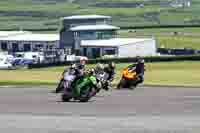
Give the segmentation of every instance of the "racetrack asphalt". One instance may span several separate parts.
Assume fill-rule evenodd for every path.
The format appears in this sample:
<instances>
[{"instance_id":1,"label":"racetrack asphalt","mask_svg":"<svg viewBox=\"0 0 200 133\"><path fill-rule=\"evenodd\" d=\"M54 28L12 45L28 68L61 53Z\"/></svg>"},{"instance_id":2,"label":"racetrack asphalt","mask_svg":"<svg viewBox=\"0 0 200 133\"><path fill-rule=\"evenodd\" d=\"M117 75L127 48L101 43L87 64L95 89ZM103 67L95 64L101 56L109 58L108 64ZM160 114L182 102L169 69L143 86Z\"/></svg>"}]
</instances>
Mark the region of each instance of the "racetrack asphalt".
<instances>
[{"instance_id":1,"label":"racetrack asphalt","mask_svg":"<svg viewBox=\"0 0 200 133\"><path fill-rule=\"evenodd\" d=\"M97 96L91 99L88 103L70 102L61 102L60 94L51 93L51 91L47 88L34 87L26 88L14 88L8 87L4 88L0 88L0 131L7 133L13 132L18 133L31 133L35 132L48 133L83 133L105 133L109 132L118 133L134 133L132 132L144 133L148 132L153 133L161 132L168 133L184 132L186 133L191 132L200 133L200 88L162 87L147 87L141 86L133 90L111 90L107 92L105 91L100 92Z\"/></svg>"}]
</instances>

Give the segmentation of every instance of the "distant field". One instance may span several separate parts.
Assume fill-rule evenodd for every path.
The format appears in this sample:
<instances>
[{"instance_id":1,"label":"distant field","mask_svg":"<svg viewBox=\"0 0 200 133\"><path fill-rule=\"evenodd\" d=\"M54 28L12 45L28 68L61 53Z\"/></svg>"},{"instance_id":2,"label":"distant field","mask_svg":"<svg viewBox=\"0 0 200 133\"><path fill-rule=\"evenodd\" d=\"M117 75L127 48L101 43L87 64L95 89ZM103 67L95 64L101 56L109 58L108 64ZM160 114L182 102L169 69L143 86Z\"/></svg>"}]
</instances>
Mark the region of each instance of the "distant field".
<instances>
[{"instance_id":1,"label":"distant field","mask_svg":"<svg viewBox=\"0 0 200 133\"><path fill-rule=\"evenodd\" d=\"M167 25L174 24L172 25L195 24L200 24L200 2L197 0L192 0L192 6L188 8L173 8L167 5L166 4L166 0L147 0L149 1L143 0L84 0L0 0L0 29L16 29L21 26L25 29L34 29L59 28L59 18L70 15L83 14L96 14L109 15L113 17L113 24L120 26L133 26L156 25ZM145 6L137 6L142 4Z\"/></svg>"},{"instance_id":2,"label":"distant field","mask_svg":"<svg viewBox=\"0 0 200 133\"><path fill-rule=\"evenodd\" d=\"M157 47L174 48L187 48L200 49L200 28L165 28L167 29L162 28L160 29L145 29L127 30L123 30L119 31L118 36L121 37L128 37L132 38L137 37L153 37L156 39Z\"/></svg>"},{"instance_id":3,"label":"distant field","mask_svg":"<svg viewBox=\"0 0 200 133\"><path fill-rule=\"evenodd\" d=\"M200 74L200 62L191 62L187 61L185 62L177 62L155 63L147 63L146 66L145 79L145 83L143 84L150 85L174 85L193 86L200 86L200 82L199 81L200 77L199 72ZM54 67L50 68L46 68L29 70L0 70L0 85L56 85L64 68L65 67ZM114 85L118 83L120 79L122 70L127 64L117 64L116 71L116 76L114 81ZM89 65L89 67L93 67L95 65Z\"/></svg>"},{"instance_id":4,"label":"distant field","mask_svg":"<svg viewBox=\"0 0 200 133\"><path fill-rule=\"evenodd\" d=\"M0 30L7 29L15 30L24 29L36 29L40 30L52 28L56 31L45 31L42 33L58 33L59 29L61 25L60 18L66 16L70 15L89 14L94 14L109 15L113 17L113 24L119 26L134 26L157 25L188 25L186 24L195 25L195 24L200 25L200 0L192 0L192 6L187 8L173 8L169 6L161 6L163 2L166 2L166 0L147 0L149 1L143 0L0 0ZM142 29L132 30L132 32L128 32L128 30L123 30L119 32L119 37L154 37L157 41L157 47L176 48L191 48L200 49L200 38L199 40L200 32L200 28L162 28L160 29ZM138 7L137 4L144 4L144 7ZM177 35L174 34L176 31Z\"/></svg>"}]
</instances>

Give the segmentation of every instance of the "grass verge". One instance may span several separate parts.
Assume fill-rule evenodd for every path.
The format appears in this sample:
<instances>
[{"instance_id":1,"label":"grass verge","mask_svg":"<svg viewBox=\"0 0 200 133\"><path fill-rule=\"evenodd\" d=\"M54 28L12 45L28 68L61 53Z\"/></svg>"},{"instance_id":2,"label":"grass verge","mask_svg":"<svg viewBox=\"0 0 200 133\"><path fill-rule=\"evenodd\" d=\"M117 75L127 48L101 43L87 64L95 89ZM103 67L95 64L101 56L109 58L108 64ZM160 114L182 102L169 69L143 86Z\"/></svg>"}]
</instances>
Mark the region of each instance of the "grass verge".
<instances>
[{"instance_id":1,"label":"grass verge","mask_svg":"<svg viewBox=\"0 0 200 133\"><path fill-rule=\"evenodd\" d=\"M182 62L173 62L151 63L146 63L146 65L145 80L144 85L159 85L178 86L185 86L200 87L200 83L199 81L200 77L199 72L200 74L200 62L198 61L186 61ZM25 85L36 86L44 85L51 86L55 86L58 82L61 74L64 68L65 67L50 67L52 68L47 68L28 70L0 70L0 85L14 85L21 86ZM116 85L119 81L121 76L122 69L129 64L117 64L116 67L116 72L115 79L113 83L114 84ZM94 67L94 65L88 65L88 67Z\"/></svg>"}]
</instances>

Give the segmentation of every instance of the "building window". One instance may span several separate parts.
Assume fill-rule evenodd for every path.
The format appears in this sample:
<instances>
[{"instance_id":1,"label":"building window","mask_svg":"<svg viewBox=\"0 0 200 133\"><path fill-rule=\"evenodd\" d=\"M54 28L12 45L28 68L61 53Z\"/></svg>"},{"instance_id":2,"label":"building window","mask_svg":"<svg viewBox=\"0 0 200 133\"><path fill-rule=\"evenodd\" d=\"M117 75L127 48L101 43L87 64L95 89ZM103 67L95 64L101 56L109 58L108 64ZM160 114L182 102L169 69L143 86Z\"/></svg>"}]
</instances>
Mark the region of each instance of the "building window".
<instances>
[{"instance_id":1,"label":"building window","mask_svg":"<svg viewBox=\"0 0 200 133\"><path fill-rule=\"evenodd\" d=\"M87 40L102 39L106 39L115 38L116 32L117 31L112 31L108 30L110 31L81 31L79 34L80 39Z\"/></svg>"},{"instance_id":2,"label":"building window","mask_svg":"<svg viewBox=\"0 0 200 133\"><path fill-rule=\"evenodd\" d=\"M96 38L95 32L91 31L81 31L79 35L80 39L89 40L97 39Z\"/></svg>"},{"instance_id":3,"label":"building window","mask_svg":"<svg viewBox=\"0 0 200 133\"><path fill-rule=\"evenodd\" d=\"M29 44L24 44L24 51L26 51L24 52L31 51L31 45Z\"/></svg>"},{"instance_id":4,"label":"building window","mask_svg":"<svg viewBox=\"0 0 200 133\"><path fill-rule=\"evenodd\" d=\"M92 48L92 57L95 58L99 58L101 56L101 52L100 48Z\"/></svg>"},{"instance_id":5,"label":"building window","mask_svg":"<svg viewBox=\"0 0 200 133\"><path fill-rule=\"evenodd\" d=\"M42 44L39 44L35 45L35 50L38 51L43 50L43 48L44 48Z\"/></svg>"},{"instance_id":6,"label":"building window","mask_svg":"<svg viewBox=\"0 0 200 133\"><path fill-rule=\"evenodd\" d=\"M71 55L72 54L71 49L72 48L66 48L65 51L66 56L67 55Z\"/></svg>"},{"instance_id":7,"label":"building window","mask_svg":"<svg viewBox=\"0 0 200 133\"><path fill-rule=\"evenodd\" d=\"M97 35L96 39L103 39L103 33L102 32L98 32L96 33Z\"/></svg>"},{"instance_id":8,"label":"building window","mask_svg":"<svg viewBox=\"0 0 200 133\"><path fill-rule=\"evenodd\" d=\"M3 51L7 51L8 50L7 43L6 42L2 42L1 44L1 48Z\"/></svg>"},{"instance_id":9,"label":"building window","mask_svg":"<svg viewBox=\"0 0 200 133\"><path fill-rule=\"evenodd\" d=\"M116 35L115 31L100 31L96 32L96 37L97 35L96 39L108 39L115 38L115 33Z\"/></svg>"},{"instance_id":10,"label":"building window","mask_svg":"<svg viewBox=\"0 0 200 133\"><path fill-rule=\"evenodd\" d=\"M53 49L53 45L49 45L49 49L52 50Z\"/></svg>"},{"instance_id":11,"label":"building window","mask_svg":"<svg viewBox=\"0 0 200 133\"><path fill-rule=\"evenodd\" d=\"M86 56L87 56L87 48L83 48L83 55Z\"/></svg>"},{"instance_id":12,"label":"building window","mask_svg":"<svg viewBox=\"0 0 200 133\"><path fill-rule=\"evenodd\" d=\"M12 51L14 52L18 52L19 50L19 44L17 43L12 43Z\"/></svg>"},{"instance_id":13,"label":"building window","mask_svg":"<svg viewBox=\"0 0 200 133\"><path fill-rule=\"evenodd\" d=\"M105 50L104 54L107 55L115 55L116 54L115 49L108 49L106 50Z\"/></svg>"},{"instance_id":14,"label":"building window","mask_svg":"<svg viewBox=\"0 0 200 133\"><path fill-rule=\"evenodd\" d=\"M44 47L40 44L37 44L36 46L37 48L41 48Z\"/></svg>"}]
</instances>

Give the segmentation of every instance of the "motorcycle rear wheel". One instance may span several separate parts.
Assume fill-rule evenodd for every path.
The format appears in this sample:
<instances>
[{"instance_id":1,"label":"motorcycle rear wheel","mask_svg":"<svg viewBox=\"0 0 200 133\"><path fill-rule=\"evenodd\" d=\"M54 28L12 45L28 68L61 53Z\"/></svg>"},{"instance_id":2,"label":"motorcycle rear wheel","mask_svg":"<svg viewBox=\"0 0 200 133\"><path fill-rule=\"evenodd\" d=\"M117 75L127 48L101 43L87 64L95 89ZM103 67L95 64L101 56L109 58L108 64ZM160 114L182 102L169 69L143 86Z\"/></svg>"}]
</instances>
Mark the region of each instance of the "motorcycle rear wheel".
<instances>
[{"instance_id":1,"label":"motorcycle rear wheel","mask_svg":"<svg viewBox=\"0 0 200 133\"><path fill-rule=\"evenodd\" d=\"M117 89L121 89L125 87L126 87L126 80L122 78L117 86Z\"/></svg>"},{"instance_id":2,"label":"motorcycle rear wheel","mask_svg":"<svg viewBox=\"0 0 200 133\"><path fill-rule=\"evenodd\" d=\"M65 102L69 102L73 97L71 93L69 92L67 93L62 94L62 101Z\"/></svg>"},{"instance_id":3,"label":"motorcycle rear wheel","mask_svg":"<svg viewBox=\"0 0 200 133\"><path fill-rule=\"evenodd\" d=\"M55 91L55 93L59 93L63 91L64 89L64 80L61 80L57 87Z\"/></svg>"}]
</instances>

